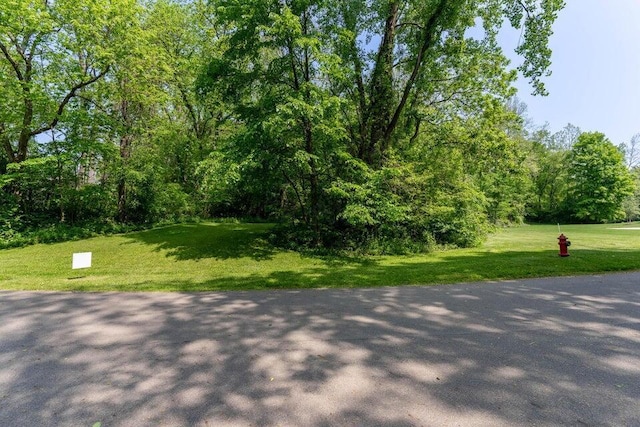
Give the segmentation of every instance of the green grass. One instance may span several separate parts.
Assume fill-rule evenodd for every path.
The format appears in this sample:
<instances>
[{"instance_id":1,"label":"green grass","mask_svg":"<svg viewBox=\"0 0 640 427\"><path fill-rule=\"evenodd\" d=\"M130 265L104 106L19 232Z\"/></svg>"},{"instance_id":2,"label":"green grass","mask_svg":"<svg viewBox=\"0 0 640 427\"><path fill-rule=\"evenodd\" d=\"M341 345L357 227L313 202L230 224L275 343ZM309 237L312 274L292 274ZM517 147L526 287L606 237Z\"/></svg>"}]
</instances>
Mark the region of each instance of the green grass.
<instances>
[{"instance_id":1,"label":"green grass","mask_svg":"<svg viewBox=\"0 0 640 427\"><path fill-rule=\"evenodd\" d=\"M271 247L264 239L271 226L267 224L233 224L202 223L173 226L127 234L54 244L43 244L22 248L0 250L0 289L90 291L189 291L332 287L354 287L417 284L433 284L583 274L616 271L640 270L640 228L639 223L611 225L579 225L563 226L562 230L573 243L568 258L559 258L557 241L558 231L556 226L535 225L506 229L494 234L481 248L441 251L425 255L364 257L326 257L308 256ZM93 265L90 269L71 270L71 253L93 251ZM628 230L613 230L622 226Z\"/></svg>"}]
</instances>

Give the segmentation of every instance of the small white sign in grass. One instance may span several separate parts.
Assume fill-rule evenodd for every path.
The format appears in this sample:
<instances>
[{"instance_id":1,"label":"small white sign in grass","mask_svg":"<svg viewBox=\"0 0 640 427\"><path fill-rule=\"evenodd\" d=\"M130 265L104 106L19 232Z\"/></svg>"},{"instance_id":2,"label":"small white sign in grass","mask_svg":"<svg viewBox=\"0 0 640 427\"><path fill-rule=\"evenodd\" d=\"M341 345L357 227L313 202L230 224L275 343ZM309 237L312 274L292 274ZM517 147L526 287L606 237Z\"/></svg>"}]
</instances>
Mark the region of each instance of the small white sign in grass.
<instances>
[{"instance_id":1,"label":"small white sign in grass","mask_svg":"<svg viewBox=\"0 0 640 427\"><path fill-rule=\"evenodd\" d=\"M620 227L616 228L610 228L608 229L615 230L640 230L640 227Z\"/></svg>"},{"instance_id":2,"label":"small white sign in grass","mask_svg":"<svg viewBox=\"0 0 640 427\"><path fill-rule=\"evenodd\" d=\"M72 268L73 269L91 268L92 256L92 252L86 252L82 253L73 253Z\"/></svg>"}]
</instances>

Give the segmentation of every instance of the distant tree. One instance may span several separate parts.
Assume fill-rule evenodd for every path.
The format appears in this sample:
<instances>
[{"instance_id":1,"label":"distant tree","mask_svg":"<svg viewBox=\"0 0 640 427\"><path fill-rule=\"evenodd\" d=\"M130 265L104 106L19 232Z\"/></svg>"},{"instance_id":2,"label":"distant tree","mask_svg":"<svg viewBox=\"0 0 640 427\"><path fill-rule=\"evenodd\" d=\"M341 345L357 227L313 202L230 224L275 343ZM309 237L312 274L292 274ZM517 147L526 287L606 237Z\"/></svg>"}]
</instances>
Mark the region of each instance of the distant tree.
<instances>
[{"instance_id":1,"label":"distant tree","mask_svg":"<svg viewBox=\"0 0 640 427\"><path fill-rule=\"evenodd\" d=\"M569 158L569 176L571 180L568 199L569 208L577 220L591 222L603 222L621 220L626 216L622 205L626 198L632 195L635 187L632 175L625 165L623 153L617 148L601 133L583 133L577 139L571 150Z\"/></svg>"},{"instance_id":2,"label":"distant tree","mask_svg":"<svg viewBox=\"0 0 640 427\"><path fill-rule=\"evenodd\" d=\"M640 133L638 133L633 136L628 144L624 144L624 148L627 165L630 169L640 166Z\"/></svg>"},{"instance_id":3,"label":"distant tree","mask_svg":"<svg viewBox=\"0 0 640 427\"><path fill-rule=\"evenodd\" d=\"M526 215L529 220L537 222L548 222L567 221L566 214L564 210L567 191L567 159L569 151L556 144L558 140L557 136L560 132L552 133L549 123L532 129L526 135L526 143L528 156L525 163L531 184L527 196L527 211Z\"/></svg>"},{"instance_id":4,"label":"distant tree","mask_svg":"<svg viewBox=\"0 0 640 427\"><path fill-rule=\"evenodd\" d=\"M550 148L556 150L570 150L579 137L582 133L580 128L570 123L568 123L563 129L559 131L552 135Z\"/></svg>"},{"instance_id":5,"label":"distant tree","mask_svg":"<svg viewBox=\"0 0 640 427\"><path fill-rule=\"evenodd\" d=\"M627 222L628 221L635 221L640 220L640 167L637 167L631 170L634 177L635 185L635 189L634 193L626 198L623 203L623 208L625 212Z\"/></svg>"},{"instance_id":6,"label":"distant tree","mask_svg":"<svg viewBox=\"0 0 640 427\"><path fill-rule=\"evenodd\" d=\"M534 127L534 123L532 118L528 116L528 105L517 96L513 96L507 100L505 107L509 111L515 114L520 118L521 124L520 129L516 130L516 132L509 132L511 136L516 136L521 133L517 131L531 132L531 133L535 132Z\"/></svg>"},{"instance_id":7,"label":"distant tree","mask_svg":"<svg viewBox=\"0 0 640 427\"><path fill-rule=\"evenodd\" d=\"M567 188L567 151L551 151L538 147L535 160L535 167L532 172L533 189L534 195L531 201L531 213L532 219L539 221L555 221L560 220L563 214L563 207L566 196Z\"/></svg>"}]
</instances>

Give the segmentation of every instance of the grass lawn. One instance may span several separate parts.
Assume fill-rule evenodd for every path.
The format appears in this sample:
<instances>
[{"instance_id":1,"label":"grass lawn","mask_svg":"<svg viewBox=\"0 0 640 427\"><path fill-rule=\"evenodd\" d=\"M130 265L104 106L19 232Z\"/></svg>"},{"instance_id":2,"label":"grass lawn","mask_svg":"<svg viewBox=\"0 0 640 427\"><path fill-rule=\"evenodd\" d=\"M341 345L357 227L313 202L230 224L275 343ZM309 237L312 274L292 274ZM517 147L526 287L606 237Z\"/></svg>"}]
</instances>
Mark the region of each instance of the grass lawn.
<instances>
[{"instance_id":1,"label":"grass lawn","mask_svg":"<svg viewBox=\"0 0 640 427\"><path fill-rule=\"evenodd\" d=\"M201 223L174 226L116 236L91 238L87 240L0 250L0 289L91 291L189 291L332 287L355 287L418 284L433 284L583 274L613 271L640 270L640 223L595 225L570 225L562 227L562 231L572 242L569 258L558 257L557 226L535 225L506 229L492 235L481 248L461 249L414 256L344 257L315 257L273 248L265 242L264 236L271 226L267 224L235 224ZM93 267L81 270L71 270L71 258L73 252L93 252Z\"/></svg>"}]
</instances>

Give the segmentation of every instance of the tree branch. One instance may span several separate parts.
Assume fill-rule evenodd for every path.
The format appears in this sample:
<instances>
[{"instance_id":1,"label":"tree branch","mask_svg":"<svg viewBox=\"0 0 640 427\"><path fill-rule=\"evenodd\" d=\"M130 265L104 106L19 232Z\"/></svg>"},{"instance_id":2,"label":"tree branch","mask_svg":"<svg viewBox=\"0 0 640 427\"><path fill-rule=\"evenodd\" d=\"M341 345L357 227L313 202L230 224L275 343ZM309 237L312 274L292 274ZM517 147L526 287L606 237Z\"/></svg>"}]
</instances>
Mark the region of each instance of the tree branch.
<instances>
[{"instance_id":1,"label":"tree branch","mask_svg":"<svg viewBox=\"0 0 640 427\"><path fill-rule=\"evenodd\" d=\"M522 0L517 0L518 4L520 4L520 5L525 12L528 18L530 18L532 17L530 9L526 6Z\"/></svg>"},{"instance_id":2,"label":"tree branch","mask_svg":"<svg viewBox=\"0 0 640 427\"><path fill-rule=\"evenodd\" d=\"M6 130L5 123L0 123L0 141L8 157L10 162L15 163L16 161L16 155L12 145L9 138L5 133Z\"/></svg>"},{"instance_id":3,"label":"tree branch","mask_svg":"<svg viewBox=\"0 0 640 427\"><path fill-rule=\"evenodd\" d=\"M192 122L193 129L198 137L199 134L198 117L195 110L193 106L189 100L186 92L180 84L176 83L179 93L180 91L181 98L191 118Z\"/></svg>"},{"instance_id":4,"label":"tree branch","mask_svg":"<svg viewBox=\"0 0 640 427\"><path fill-rule=\"evenodd\" d=\"M412 22L404 22L396 24L396 29L398 29L404 26L413 26L419 28L419 29L424 31L425 29L426 28L422 25L418 23Z\"/></svg>"},{"instance_id":5,"label":"tree branch","mask_svg":"<svg viewBox=\"0 0 640 427\"><path fill-rule=\"evenodd\" d=\"M49 124L37 129L30 132L30 136L35 136L52 129L56 126L66 107L69 102L76 96L78 91L87 86L97 81L101 78L110 70L110 66L106 66L106 67L103 71L86 81L81 82L72 87L65 97L59 105L54 118Z\"/></svg>"},{"instance_id":6,"label":"tree branch","mask_svg":"<svg viewBox=\"0 0 640 427\"><path fill-rule=\"evenodd\" d=\"M17 63L10 54L6 46L1 42L0 43L0 50L8 61L14 70L19 81L24 81L24 77Z\"/></svg>"},{"instance_id":7,"label":"tree branch","mask_svg":"<svg viewBox=\"0 0 640 427\"><path fill-rule=\"evenodd\" d=\"M416 116L416 121L413 135L412 136L409 143L410 143L412 146L419 135L422 121L422 119L421 118Z\"/></svg>"},{"instance_id":8,"label":"tree branch","mask_svg":"<svg viewBox=\"0 0 640 427\"><path fill-rule=\"evenodd\" d=\"M412 89L420 71L425 56L429 48L433 45L438 22L439 18L443 15L447 0L440 0L436 9L429 19L425 28L423 43L417 57L411 74L405 86L402 97L388 126L385 132L385 140L390 138L398 123L400 116L404 109Z\"/></svg>"},{"instance_id":9,"label":"tree branch","mask_svg":"<svg viewBox=\"0 0 640 427\"><path fill-rule=\"evenodd\" d=\"M285 171L283 170L282 172L284 177L286 180L291 186L294 191L302 212L303 220L308 224L309 222L304 203L296 185L293 180L289 177Z\"/></svg>"}]
</instances>

